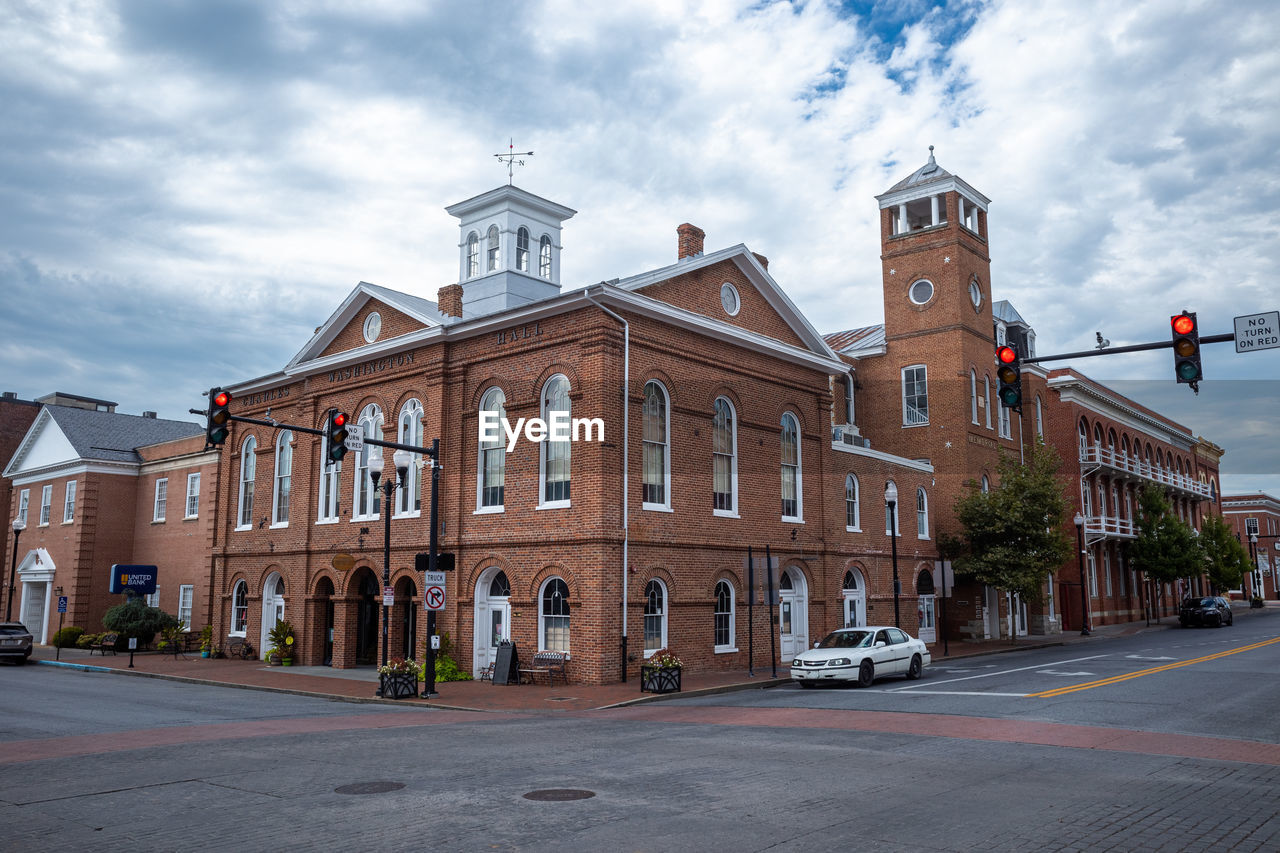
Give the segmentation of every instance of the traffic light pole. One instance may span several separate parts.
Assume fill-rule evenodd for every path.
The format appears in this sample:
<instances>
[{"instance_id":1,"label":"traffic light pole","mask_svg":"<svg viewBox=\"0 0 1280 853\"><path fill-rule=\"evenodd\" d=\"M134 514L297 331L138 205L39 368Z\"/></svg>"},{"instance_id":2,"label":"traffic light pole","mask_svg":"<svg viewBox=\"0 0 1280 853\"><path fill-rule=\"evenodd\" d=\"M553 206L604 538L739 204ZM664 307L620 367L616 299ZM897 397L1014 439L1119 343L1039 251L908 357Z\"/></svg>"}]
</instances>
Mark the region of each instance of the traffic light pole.
<instances>
[{"instance_id":1,"label":"traffic light pole","mask_svg":"<svg viewBox=\"0 0 1280 853\"><path fill-rule=\"evenodd\" d=\"M1109 347L1076 352L1021 358L1023 364L1063 360L1168 348L1173 348L1174 341L1157 342L1115 347ZM1234 332L1215 335L1206 335L1199 338L1200 344L1234 342L1235 338Z\"/></svg>"},{"instance_id":2,"label":"traffic light pole","mask_svg":"<svg viewBox=\"0 0 1280 853\"><path fill-rule=\"evenodd\" d=\"M265 419L257 419L232 414L229 419L233 421L289 430L295 432L299 432L321 436L325 434L323 430L314 428L301 426ZM438 452L438 440L433 441L432 449L413 445L367 438L363 438L363 443L380 447L405 450L409 452L421 454L436 459ZM206 416L206 412L193 409L189 409L189 413Z\"/></svg>"}]
</instances>

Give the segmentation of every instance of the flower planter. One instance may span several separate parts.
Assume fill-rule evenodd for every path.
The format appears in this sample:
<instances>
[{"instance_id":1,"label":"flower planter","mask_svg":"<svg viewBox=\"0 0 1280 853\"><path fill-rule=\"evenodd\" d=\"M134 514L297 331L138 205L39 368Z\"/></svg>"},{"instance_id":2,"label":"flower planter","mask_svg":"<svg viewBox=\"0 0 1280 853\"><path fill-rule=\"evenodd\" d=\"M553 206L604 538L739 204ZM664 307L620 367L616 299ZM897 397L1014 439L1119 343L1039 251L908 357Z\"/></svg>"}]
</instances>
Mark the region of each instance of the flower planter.
<instances>
[{"instance_id":1,"label":"flower planter","mask_svg":"<svg viewBox=\"0 0 1280 853\"><path fill-rule=\"evenodd\" d=\"M641 665L641 692L661 693L680 692L682 667L665 667Z\"/></svg>"},{"instance_id":2,"label":"flower planter","mask_svg":"<svg viewBox=\"0 0 1280 853\"><path fill-rule=\"evenodd\" d=\"M416 673L393 673L381 675L381 694L383 698L396 699L411 698L415 697L417 688L417 678Z\"/></svg>"}]
</instances>

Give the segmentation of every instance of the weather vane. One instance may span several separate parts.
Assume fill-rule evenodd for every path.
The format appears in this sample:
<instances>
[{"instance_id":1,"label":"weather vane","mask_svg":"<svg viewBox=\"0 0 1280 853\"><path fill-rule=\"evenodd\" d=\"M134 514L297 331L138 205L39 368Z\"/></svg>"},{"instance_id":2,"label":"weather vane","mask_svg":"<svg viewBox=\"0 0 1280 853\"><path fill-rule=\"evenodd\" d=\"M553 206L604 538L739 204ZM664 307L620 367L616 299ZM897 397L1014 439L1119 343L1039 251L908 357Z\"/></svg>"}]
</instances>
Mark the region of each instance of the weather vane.
<instances>
[{"instance_id":1,"label":"weather vane","mask_svg":"<svg viewBox=\"0 0 1280 853\"><path fill-rule=\"evenodd\" d=\"M505 154L494 154L495 157L508 166L509 185L513 183L513 172L516 165L525 166L525 160L520 158L534 155L534 151L522 152L514 152L513 137L509 141L509 151Z\"/></svg>"}]
</instances>

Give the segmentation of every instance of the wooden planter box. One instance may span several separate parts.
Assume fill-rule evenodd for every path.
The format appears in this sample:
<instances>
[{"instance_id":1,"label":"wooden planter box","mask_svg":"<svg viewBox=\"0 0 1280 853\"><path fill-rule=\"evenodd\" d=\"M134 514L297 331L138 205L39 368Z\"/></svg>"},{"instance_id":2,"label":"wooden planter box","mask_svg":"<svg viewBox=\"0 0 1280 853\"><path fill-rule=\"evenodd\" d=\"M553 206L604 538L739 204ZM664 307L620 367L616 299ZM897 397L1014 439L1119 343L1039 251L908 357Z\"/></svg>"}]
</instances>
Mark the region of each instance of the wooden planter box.
<instances>
[{"instance_id":1,"label":"wooden planter box","mask_svg":"<svg viewBox=\"0 0 1280 853\"><path fill-rule=\"evenodd\" d=\"M682 667L662 667L646 665L641 665L641 692L661 693L680 692Z\"/></svg>"},{"instance_id":2,"label":"wooden planter box","mask_svg":"<svg viewBox=\"0 0 1280 853\"><path fill-rule=\"evenodd\" d=\"M382 697L392 699L415 698L417 689L417 676L413 673L395 673L381 676Z\"/></svg>"}]
</instances>

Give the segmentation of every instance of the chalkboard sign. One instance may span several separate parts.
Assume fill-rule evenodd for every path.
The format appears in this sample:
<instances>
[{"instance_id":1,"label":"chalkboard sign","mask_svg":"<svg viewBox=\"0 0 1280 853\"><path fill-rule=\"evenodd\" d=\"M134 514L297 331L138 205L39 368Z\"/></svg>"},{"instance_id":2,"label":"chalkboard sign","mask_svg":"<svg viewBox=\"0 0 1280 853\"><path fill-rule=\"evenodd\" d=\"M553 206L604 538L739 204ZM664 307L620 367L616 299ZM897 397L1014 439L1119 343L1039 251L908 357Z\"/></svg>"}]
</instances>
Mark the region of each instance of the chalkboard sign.
<instances>
[{"instance_id":1,"label":"chalkboard sign","mask_svg":"<svg viewBox=\"0 0 1280 853\"><path fill-rule=\"evenodd\" d=\"M492 682L494 684L519 684L518 657L515 645L509 641L501 641L497 647Z\"/></svg>"}]
</instances>

